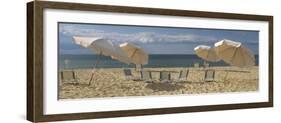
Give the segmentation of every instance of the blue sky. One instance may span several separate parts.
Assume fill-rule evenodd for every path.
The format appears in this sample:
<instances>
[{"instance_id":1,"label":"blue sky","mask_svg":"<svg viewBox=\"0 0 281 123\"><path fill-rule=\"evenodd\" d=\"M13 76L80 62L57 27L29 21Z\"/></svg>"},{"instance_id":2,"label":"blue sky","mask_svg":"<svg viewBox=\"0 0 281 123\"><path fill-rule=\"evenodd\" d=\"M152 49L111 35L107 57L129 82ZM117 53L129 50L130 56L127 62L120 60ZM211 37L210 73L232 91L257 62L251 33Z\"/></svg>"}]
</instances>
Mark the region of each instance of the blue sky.
<instances>
[{"instance_id":1,"label":"blue sky","mask_svg":"<svg viewBox=\"0 0 281 123\"><path fill-rule=\"evenodd\" d=\"M74 44L72 38L74 36L87 36L100 37L105 38L111 40L115 44L120 44L125 42L129 42L139 46L143 48L147 53L152 54L194 54L194 47L201 45L206 45L213 46L215 42L219 41L223 39L227 39L241 42L244 46L250 49L254 54L258 54L258 39L259 35L258 31L227 30L210 29L188 28L161 27L136 26L114 25L92 24L86 24L64 23L59 23L59 48L60 54L90 54L93 52L88 49L82 48L79 46Z\"/></svg>"}]
</instances>

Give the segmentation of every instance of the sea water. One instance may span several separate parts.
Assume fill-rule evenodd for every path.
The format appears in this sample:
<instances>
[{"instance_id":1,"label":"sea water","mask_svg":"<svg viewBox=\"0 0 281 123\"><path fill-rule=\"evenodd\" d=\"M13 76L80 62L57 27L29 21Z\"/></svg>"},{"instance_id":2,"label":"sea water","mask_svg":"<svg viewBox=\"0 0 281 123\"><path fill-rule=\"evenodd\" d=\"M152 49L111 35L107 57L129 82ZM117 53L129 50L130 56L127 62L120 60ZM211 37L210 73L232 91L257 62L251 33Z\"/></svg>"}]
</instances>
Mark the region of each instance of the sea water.
<instances>
[{"instance_id":1,"label":"sea water","mask_svg":"<svg viewBox=\"0 0 281 123\"><path fill-rule=\"evenodd\" d=\"M92 68L96 65L99 68L118 68L131 67L135 67L135 65L133 64L126 64L110 58L112 57L104 56L100 56L92 54L75 55L69 54L60 54L58 58L59 58L59 60L58 65L60 69L73 69L77 68L81 69L86 68ZM183 54L152 54L154 55L149 55L149 61L147 65L143 65L143 67L147 68L168 67L191 67L195 64L193 63L198 63L202 65L204 62L204 60L200 58L196 55L191 54L185 55L187 54L181 55ZM208 62L210 66L227 66L229 65L222 61L217 61L219 62ZM258 64L258 55L255 55L256 63L257 66Z\"/></svg>"}]
</instances>

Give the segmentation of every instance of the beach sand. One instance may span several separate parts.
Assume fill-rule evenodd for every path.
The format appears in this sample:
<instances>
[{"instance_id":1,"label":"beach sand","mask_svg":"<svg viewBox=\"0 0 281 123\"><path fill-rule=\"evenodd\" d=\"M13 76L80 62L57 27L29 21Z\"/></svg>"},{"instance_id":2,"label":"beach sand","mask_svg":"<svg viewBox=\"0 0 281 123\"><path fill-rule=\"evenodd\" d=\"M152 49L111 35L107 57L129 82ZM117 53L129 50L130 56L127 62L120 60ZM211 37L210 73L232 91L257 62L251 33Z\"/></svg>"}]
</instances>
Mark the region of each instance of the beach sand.
<instances>
[{"instance_id":1,"label":"beach sand","mask_svg":"<svg viewBox=\"0 0 281 123\"><path fill-rule=\"evenodd\" d=\"M225 67L211 67L207 69L215 69L215 80L210 82L204 82L204 68L189 68L189 73L187 79L184 81L177 81L179 73L172 73L172 83L162 82L159 81L159 72L153 72L152 75L154 83L148 83L144 81L140 81L126 80L122 68L107 68L97 69L93 80L91 86L88 86L88 82L90 78L92 69L73 69L79 79L79 84L77 85L65 82L60 81L59 92L59 99L73 99L90 98L113 97L136 96L163 95L195 94L212 93L218 93L241 92L258 91L259 86L258 83L258 66L249 68ZM178 72L188 68L144 68L144 70L169 70ZM134 76L140 77L140 73L131 68ZM225 70L233 70L237 72L228 72L228 76L224 82L224 78L227 73ZM245 72L238 72L240 71L247 71ZM60 71L66 71L65 69Z\"/></svg>"}]
</instances>

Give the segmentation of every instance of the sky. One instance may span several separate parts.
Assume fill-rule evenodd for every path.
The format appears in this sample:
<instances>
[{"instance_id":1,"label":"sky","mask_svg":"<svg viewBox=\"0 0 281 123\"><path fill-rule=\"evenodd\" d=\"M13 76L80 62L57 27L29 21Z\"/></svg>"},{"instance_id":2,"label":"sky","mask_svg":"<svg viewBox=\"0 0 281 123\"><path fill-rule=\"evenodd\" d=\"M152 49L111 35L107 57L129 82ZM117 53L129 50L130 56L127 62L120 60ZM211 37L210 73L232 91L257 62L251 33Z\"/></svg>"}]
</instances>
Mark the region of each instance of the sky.
<instances>
[{"instance_id":1,"label":"sky","mask_svg":"<svg viewBox=\"0 0 281 123\"><path fill-rule=\"evenodd\" d=\"M213 47L215 43L223 39L227 39L240 42L246 47L250 49L254 54L258 54L258 41L259 33L258 31L236 30L207 29L199 28L189 28L167 27L136 26L130 25L116 25L94 24L72 23L59 23L59 50L60 54L90 54L94 53L91 50L83 48L75 44L74 43L72 37L74 36L99 37L107 39L111 41L117 45L127 42L131 43L143 48L148 54L195 54L194 47L201 45L207 45Z\"/></svg>"}]
</instances>

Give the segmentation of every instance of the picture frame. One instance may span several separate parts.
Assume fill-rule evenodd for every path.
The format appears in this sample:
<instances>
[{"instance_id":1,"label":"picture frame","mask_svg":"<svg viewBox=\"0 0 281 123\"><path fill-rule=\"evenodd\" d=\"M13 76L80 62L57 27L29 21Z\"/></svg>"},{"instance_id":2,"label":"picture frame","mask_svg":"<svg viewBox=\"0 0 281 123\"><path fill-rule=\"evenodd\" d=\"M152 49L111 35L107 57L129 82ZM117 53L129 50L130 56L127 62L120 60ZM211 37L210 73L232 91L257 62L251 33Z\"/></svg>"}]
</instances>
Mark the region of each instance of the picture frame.
<instances>
[{"instance_id":1,"label":"picture frame","mask_svg":"<svg viewBox=\"0 0 281 123\"><path fill-rule=\"evenodd\" d=\"M35 1L27 3L27 120L34 122L46 122L53 121L74 120L89 119L102 118L146 115L167 114L176 113L199 112L207 111L226 110L252 108L273 107L273 16L260 15L240 14L229 13L207 12L199 11L177 10L167 9L149 8L103 5L87 4L73 3L53 2L41 1ZM46 24L46 10L54 10L71 11L69 12L78 11L81 13L86 12L90 13L93 12L114 13L120 14L124 14L130 16L130 14L137 14L138 17L145 16L164 16L168 18L177 17L189 17L209 19L217 19L235 21L252 21L263 22L267 24L266 32L268 36L267 40L268 46L268 52L266 61L268 70L266 75L268 79L266 91L267 101L257 101L244 103L200 105L190 106L181 106L154 108L127 109L123 110L115 110L92 112L84 111L86 112L60 113L48 114L44 113L46 109L46 94L46 85L44 82L49 77L46 77L47 72L44 67L47 61L43 60L46 58L46 49L48 49L46 43L46 33L44 24ZM54 58L58 56L50 56ZM57 29L52 31L58 31ZM52 48L56 50L56 47Z\"/></svg>"}]
</instances>

